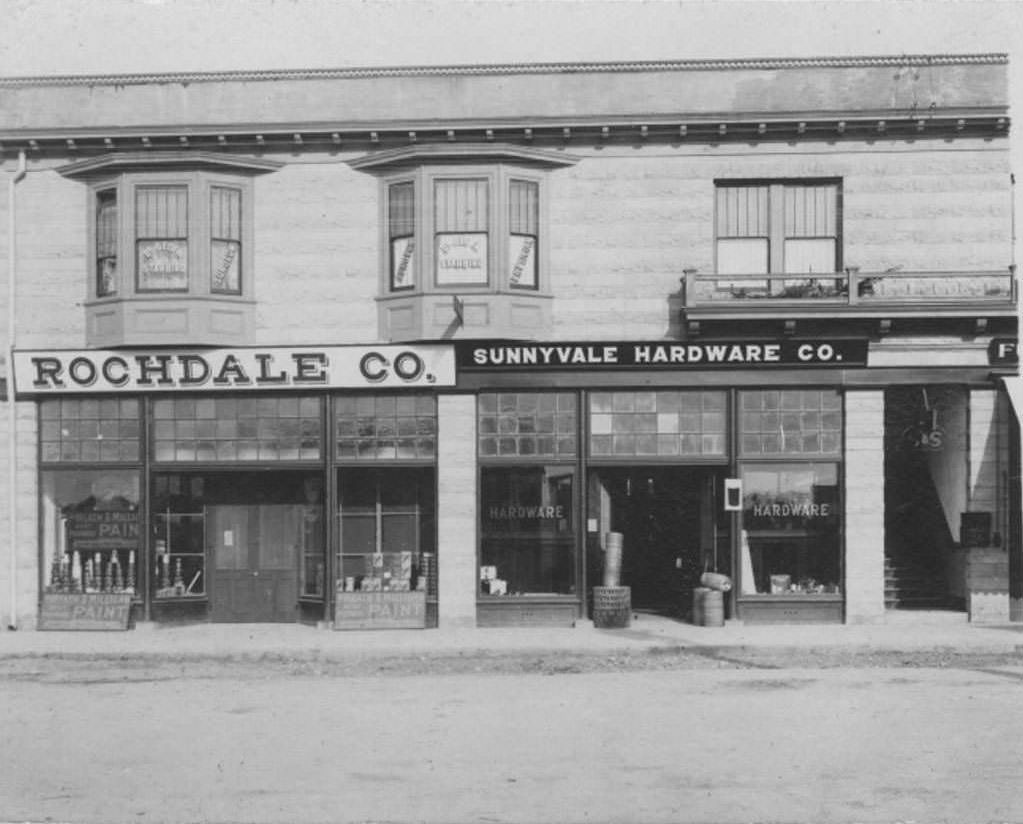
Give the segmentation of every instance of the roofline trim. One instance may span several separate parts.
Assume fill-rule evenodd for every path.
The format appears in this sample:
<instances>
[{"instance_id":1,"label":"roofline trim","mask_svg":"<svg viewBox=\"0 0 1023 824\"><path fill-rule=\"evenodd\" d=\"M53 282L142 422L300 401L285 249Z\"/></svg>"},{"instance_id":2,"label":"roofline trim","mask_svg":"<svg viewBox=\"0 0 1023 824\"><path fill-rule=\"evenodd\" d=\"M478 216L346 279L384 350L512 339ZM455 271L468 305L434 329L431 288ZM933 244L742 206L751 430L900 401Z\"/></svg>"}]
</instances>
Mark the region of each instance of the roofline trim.
<instances>
[{"instance_id":1,"label":"roofline trim","mask_svg":"<svg viewBox=\"0 0 1023 824\"><path fill-rule=\"evenodd\" d=\"M139 85L159 83L243 82L258 81L383 78L387 77L520 75L558 73L589 73L604 72L625 73L662 71L765 70L816 68L864 68L894 66L1003 65L1008 63L1008 53L959 54L784 58L705 59L655 61L518 63L479 65L457 65L279 70L246 70L195 72L0 77L0 88L44 86Z\"/></svg>"}]
</instances>

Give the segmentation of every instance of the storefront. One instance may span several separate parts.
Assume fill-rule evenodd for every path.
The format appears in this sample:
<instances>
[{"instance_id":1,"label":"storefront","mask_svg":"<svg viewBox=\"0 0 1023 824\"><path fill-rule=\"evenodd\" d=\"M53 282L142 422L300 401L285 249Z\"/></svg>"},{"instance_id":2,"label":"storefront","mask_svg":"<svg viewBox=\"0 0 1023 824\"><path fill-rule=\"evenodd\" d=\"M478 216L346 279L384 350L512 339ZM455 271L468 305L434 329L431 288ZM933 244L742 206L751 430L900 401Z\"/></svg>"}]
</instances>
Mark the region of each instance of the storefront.
<instances>
[{"instance_id":1,"label":"storefront","mask_svg":"<svg viewBox=\"0 0 1023 824\"><path fill-rule=\"evenodd\" d=\"M437 411L434 388L454 385L453 354L448 346L122 352L22 352L15 354L17 393L37 397L40 480L40 582L42 625L49 605L63 614L59 626L66 626L69 598L84 615L99 601L130 600L133 620L240 622L329 622L362 627L436 625L437 567L435 496Z\"/></svg>"}]
</instances>

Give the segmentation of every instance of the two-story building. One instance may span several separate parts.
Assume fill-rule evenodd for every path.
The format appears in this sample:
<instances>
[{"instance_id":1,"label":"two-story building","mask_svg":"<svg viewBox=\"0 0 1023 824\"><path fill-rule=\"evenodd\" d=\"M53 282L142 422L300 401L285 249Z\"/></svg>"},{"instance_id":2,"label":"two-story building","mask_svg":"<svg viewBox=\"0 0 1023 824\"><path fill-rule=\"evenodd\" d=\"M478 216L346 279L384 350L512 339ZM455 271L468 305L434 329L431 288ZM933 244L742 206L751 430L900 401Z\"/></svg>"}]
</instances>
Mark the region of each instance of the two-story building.
<instances>
[{"instance_id":1,"label":"two-story building","mask_svg":"<svg viewBox=\"0 0 1023 824\"><path fill-rule=\"evenodd\" d=\"M1018 307L1005 55L979 55L528 65L0 79L0 152L7 195L0 204L0 282L6 287L0 498L0 608L12 628L102 619L107 604L128 604L135 621L302 622L348 627L572 624L591 615L590 591L601 582L608 534L622 535L621 577L636 608L686 620L702 572L730 575L727 616L747 622L880 622L918 610L959 612L973 621L1023 620L1017 356Z\"/></svg>"}]
</instances>

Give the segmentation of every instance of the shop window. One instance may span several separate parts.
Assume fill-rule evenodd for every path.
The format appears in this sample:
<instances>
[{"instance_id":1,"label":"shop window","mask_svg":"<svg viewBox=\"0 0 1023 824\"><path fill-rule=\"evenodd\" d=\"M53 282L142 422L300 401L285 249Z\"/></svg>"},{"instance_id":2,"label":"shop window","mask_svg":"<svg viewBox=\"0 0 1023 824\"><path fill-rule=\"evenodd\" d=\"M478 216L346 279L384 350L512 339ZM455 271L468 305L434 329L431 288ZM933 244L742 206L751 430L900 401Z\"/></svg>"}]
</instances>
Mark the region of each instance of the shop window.
<instances>
[{"instance_id":1,"label":"shop window","mask_svg":"<svg viewBox=\"0 0 1023 824\"><path fill-rule=\"evenodd\" d=\"M575 592L574 466L537 464L532 466L486 466L481 469L482 538L480 556L480 595L487 597L569 595Z\"/></svg>"},{"instance_id":2,"label":"shop window","mask_svg":"<svg viewBox=\"0 0 1023 824\"><path fill-rule=\"evenodd\" d=\"M663 457L724 457L726 453L726 393L718 391L622 391L618 392L595 392L590 395L590 452L592 457L608 458Z\"/></svg>"},{"instance_id":3,"label":"shop window","mask_svg":"<svg viewBox=\"0 0 1023 824\"><path fill-rule=\"evenodd\" d=\"M478 402L479 451L482 458L573 458L577 452L577 399L573 393L482 393Z\"/></svg>"},{"instance_id":4,"label":"shop window","mask_svg":"<svg viewBox=\"0 0 1023 824\"><path fill-rule=\"evenodd\" d=\"M41 456L42 463L75 462L138 462L141 458L140 404L136 399L96 398L83 399L63 398L42 401L39 405Z\"/></svg>"},{"instance_id":5,"label":"shop window","mask_svg":"<svg viewBox=\"0 0 1023 824\"><path fill-rule=\"evenodd\" d=\"M273 396L242 396L227 397L195 397L159 398L153 402L154 454L157 462L246 461L319 461L323 457L321 400L316 397L291 395Z\"/></svg>"},{"instance_id":6,"label":"shop window","mask_svg":"<svg viewBox=\"0 0 1023 824\"><path fill-rule=\"evenodd\" d=\"M372 469L350 467L339 471L339 533L337 589L342 592L400 592L421 591L433 598L437 592L436 520L435 511L435 473L432 468Z\"/></svg>"},{"instance_id":7,"label":"shop window","mask_svg":"<svg viewBox=\"0 0 1023 824\"><path fill-rule=\"evenodd\" d=\"M841 594L839 470L837 463L745 463L741 468L743 499L740 575L741 595L797 596L836 596Z\"/></svg>"},{"instance_id":8,"label":"shop window","mask_svg":"<svg viewBox=\"0 0 1023 824\"><path fill-rule=\"evenodd\" d=\"M103 469L47 470L41 473L41 533L43 557L42 566L46 592L98 592L139 594L143 591L139 580L141 537L139 514L140 473L135 469Z\"/></svg>"},{"instance_id":9,"label":"shop window","mask_svg":"<svg viewBox=\"0 0 1023 824\"><path fill-rule=\"evenodd\" d=\"M820 455L839 456L841 452L843 419L841 397L837 390L810 390L788 389L747 391L740 392L740 455L745 456Z\"/></svg>"},{"instance_id":10,"label":"shop window","mask_svg":"<svg viewBox=\"0 0 1023 824\"><path fill-rule=\"evenodd\" d=\"M432 395L406 393L391 395L346 395L335 399L335 428L338 461L376 461L381 460L432 461L436 454L436 399Z\"/></svg>"},{"instance_id":11,"label":"shop window","mask_svg":"<svg viewBox=\"0 0 1023 824\"><path fill-rule=\"evenodd\" d=\"M772 182L719 181L716 190L716 272L720 275L796 274L805 275L834 273L841 270L841 184L835 180ZM766 281L747 280L733 282L736 287L753 287L757 284L766 285Z\"/></svg>"}]
</instances>

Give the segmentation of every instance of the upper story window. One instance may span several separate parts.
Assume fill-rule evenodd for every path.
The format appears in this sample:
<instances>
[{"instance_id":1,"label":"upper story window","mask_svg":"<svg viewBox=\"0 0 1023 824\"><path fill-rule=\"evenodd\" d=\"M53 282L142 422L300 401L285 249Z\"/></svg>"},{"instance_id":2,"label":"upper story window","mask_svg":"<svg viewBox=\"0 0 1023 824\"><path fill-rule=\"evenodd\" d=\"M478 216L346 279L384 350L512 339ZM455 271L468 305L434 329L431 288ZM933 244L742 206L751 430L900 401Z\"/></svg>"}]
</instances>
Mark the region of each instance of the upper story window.
<instances>
[{"instance_id":1,"label":"upper story window","mask_svg":"<svg viewBox=\"0 0 1023 824\"><path fill-rule=\"evenodd\" d=\"M252 295L252 175L277 169L280 163L252 158L187 152L113 153L73 163L60 169L68 177L85 179L89 184L91 202L89 229L93 253L90 257L90 299L160 296L164 294L193 297Z\"/></svg>"},{"instance_id":2,"label":"upper story window","mask_svg":"<svg viewBox=\"0 0 1023 824\"><path fill-rule=\"evenodd\" d=\"M450 292L543 292L546 263L544 231L546 172L551 168L574 164L577 159L560 153L507 146L422 146L377 154L352 162L354 168L382 173L384 227L386 233L385 294Z\"/></svg>"},{"instance_id":3,"label":"upper story window","mask_svg":"<svg viewBox=\"0 0 1023 824\"><path fill-rule=\"evenodd\" d=\"M825 274L841 270L841 183L835 180L800 181L718 181L716 189L716 270L718 274Z\"/></svg>"}]
</instances>

